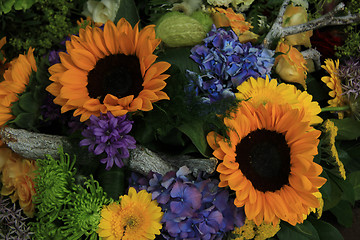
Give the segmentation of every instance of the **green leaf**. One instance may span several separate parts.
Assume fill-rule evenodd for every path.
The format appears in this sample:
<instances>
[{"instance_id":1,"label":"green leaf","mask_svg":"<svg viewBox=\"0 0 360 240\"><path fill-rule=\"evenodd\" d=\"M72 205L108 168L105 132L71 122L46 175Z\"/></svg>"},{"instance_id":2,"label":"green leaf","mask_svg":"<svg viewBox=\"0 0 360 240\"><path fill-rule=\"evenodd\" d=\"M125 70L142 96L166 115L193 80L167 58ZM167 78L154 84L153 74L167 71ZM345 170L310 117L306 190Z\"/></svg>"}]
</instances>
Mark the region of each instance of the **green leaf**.
<instances>
[{"instance_id":1,"label":"green leaf","mask_svg":"<svg viewBox=\"0 0 360 240\"><path fill-rule=\"evenodd\" d=\"M10 123L13 123L17 125L17 127L30 130L35 130L33 126L34 126L35 118L34 114L32 113L23 113L25 112L21 113Z\"/></svg>"},{"instance_id":2,"label":"green leaf","mask_svg":"<svg viewBox=\"0 0 360 240\"><path fill-rule=\"evenodd\" d=\"M136 26L135 25L139 20L140 19L136 5L134 0L121 0L120 3L114 22L116 24L121 18L125 18L132 26Z\"/></svg>"},{"instance_id":3,"label":"green leaf","mask_svg":"<svg viewBox=\"0 0 360 240\"><path fill-rule=\"evenodd\" d=\"M354 194L355 201L356 201L360 200L360 171L355 171L357 172L352 172L348 177L349 181L352 185L353 186Z\"/></svg>"},{"instance_id":4,"label":"green leaf","mask_svg":"<svg viewBox=\"0 0 360 240\"><path fill-rule=\"evenodd\" d=\"M344 119L331 119L334 123L338 128L338 133L336 137L336 140L352 140L357 139L360 135L360 122L356 120L350 118L346 118Z\"/></svg>"},{"instance_id":5,"label":"green leaf","mask_svg":"<svg viewBox=\"0 0 360 240\"><path fill-rule=\"evenodd\" d=\"M330 224L324 221L315 219L316 218L309 218L310 221L317 231L319 236L320 240L342 240L344 239L340 232L339 232L337 228L336 228Z\"/></svg>"},{"instance_id":6,"label":"green leaf","mask_svg":"<svg viewBox=\"0 0 360 240\"><path fill-rule=\"evenodd\" d=\"M352 226L353 216L353 212L350 203L346 201L342 200L335 206L336 207L330 209L330 212L334 214L337 219L338 223L346 227L350 227Z\"/></svg>"},{"instance_id":7,"label":"green leaf","mask_svg":"<svg viewBox=\"0 0 360 240\"><path fill-rule=\"evenodd\" d=\"M23 10L21 9L25 10L31 7L36 1L37 0L17 0L14 5L15 10Z\"/></svg>"},{"instance_id":8,"label":"green leaf","mask_svg":"<svg viewBox=\"0 0 360 240\"><path fill-rule=\"evenodd\" d=\"M198 64L189 57L191 53L190 51L192 47L180 47L176 48L167 48L165 51L157 53L158 57L157 61L164 61L168 62L173 65L176 65L179 69L181 74L185 74L185 71L188 70L199 73L199 68Z\"/></svg>"},{"instance_id":9,"label":"green leaf","mask_svg":"<svg viewBox=\"0 0 360 240\"><path fill-rule=\"evenodd\" d=\"M109 171L105 170L105 166L102 167L99 171L97 178L104 191L108 194L108 196L115 200L118 200L120 195L121 197L125 192L125 178L124 167L122 168L118 168L118 167L114 165Z\"/></svg>"},{"instance_id":10,"label":"green leaf","mask_svg":"<svg viewBox=\"0 0 360 240\"><path fill-rule=\"evenodd\" d=\"M5 13L6 14L11 11L13 4L14 6L15 0L4 0L6 1L1 3L2 7L1 11Z\"/></svg>"},{"instance_id":11,"label":"green leaf","mask_svg":"<svg viewBox=\"0 0 360 240\"><path fill-rule=\"evenodd\" d=\"M179 126L178 125L178 129L189 137L194 145L195 145L201 154L206 157L209 157L207 153L209 149L208 150L208 145L206 139L206 137L203 126L203 123L199 121L195 121L190 123L185 123Z\"/></svg>"},{"instance_id":12,"label":"green leaf","mask_svg":"<svg viewBox=\"0 0 360 240\"><path fill-rule=\"evenodd\" d=\"M39 106L33 97L31 92L27 92L23 94L22 94L19 99L19 104L20 108L24 110L26 112L31 113L35 113L39 110Z\"/></svg>"},{"instance_id":13,"label":"green leaf","mask_svg":"<svg viewBox=\"0 0 360 240\"><path fill-rule=\"evenodd\" d=\"M277 237L281 240L290 240L288 239L295 240L320 240L319 236L316 230L312 224L308 221L307 220L302 224L298 224L294 226L282 221L280 224L281 230L277 233Z\"/></svg>"},{"instance_id":14,"label":"green leaf","mask_svg":"<svg viewBox=\"0 0 360 240\"><path fill-rule=\"evenodd\" d=\"M327 179L327 182L320 188L320 192L322 193L324 201L324 211L334 207L340 202L342 194L342 191L338 184L330 177L331 173L328 173L328 170L324 169L323 173L321 175Z\"/></svg>"}]
</instances>

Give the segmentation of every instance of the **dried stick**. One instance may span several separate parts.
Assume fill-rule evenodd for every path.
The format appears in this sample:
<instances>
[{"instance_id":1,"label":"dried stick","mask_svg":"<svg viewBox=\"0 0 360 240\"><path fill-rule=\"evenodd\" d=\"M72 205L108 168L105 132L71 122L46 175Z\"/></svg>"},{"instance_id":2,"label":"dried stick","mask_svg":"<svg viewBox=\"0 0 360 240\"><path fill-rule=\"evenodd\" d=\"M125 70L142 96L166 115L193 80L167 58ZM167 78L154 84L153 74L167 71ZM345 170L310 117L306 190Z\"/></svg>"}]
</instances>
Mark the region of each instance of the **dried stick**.
<instances>
[{"instance_id":1,"label":"dried stick","mask_svg":"<svg viewBox=\"0 0 360 240\"><path fill-rule=\"evenodd\" d=\"M269 48L274 40L287 36L311 30L320 28L326 26L343 25L352 24L350 23L360 22L360 14L353 14L349 13L345 16L341 16L337 17L334 15L345 8L345 3L340 3L330 12L318 18L302 24L286 27L282 27L282 21L284 13L283 9L286 9L287 5L288 5L289 1L284 1L280 9L279 14L272 27L266 36L264 40L264 47Z\"/></svg>"}]
</instances>

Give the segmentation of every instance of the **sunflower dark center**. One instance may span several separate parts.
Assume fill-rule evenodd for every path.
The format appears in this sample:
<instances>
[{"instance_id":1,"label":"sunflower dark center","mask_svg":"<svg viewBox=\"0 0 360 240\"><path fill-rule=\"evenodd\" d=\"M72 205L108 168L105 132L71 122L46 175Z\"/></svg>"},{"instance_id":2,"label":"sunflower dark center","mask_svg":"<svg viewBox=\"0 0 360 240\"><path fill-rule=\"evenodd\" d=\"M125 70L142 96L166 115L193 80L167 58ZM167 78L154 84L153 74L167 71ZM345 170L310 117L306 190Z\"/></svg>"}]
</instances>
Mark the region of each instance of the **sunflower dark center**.
<instances>
[{"instance_id":1,"label":"sunflower dark center","mask_svg":"<svg viewBox=\"0 0 360 240\"><path fill-rule=\"evenodd\" d=\"M237 156L235 160L239 163L239 167L243 173L252 183L255 189L263 192L270 191L274 192L275 191L281 189L281 187L289 183L288 179L290 172L290 149L283 134L268 130L263 129L257 130L250 133L244 138L241 141L236 147L236 152Z\"/></svg>"},{"instance_id":2,"label":"sunflower dark center","mask_svg":"<svg viewBox=\"0 0 360 240\"><path fill-rule=\"evenodd\" d=\"M142 85L143 81L138 58L136 56L120 54L111 55L101 59L97 62L95 66L88 74L88 83L87 87L90 97L99 99L102 103L107 94L111 94L119 98L125 97L131 95L138 96L142 89Z\"/></svg>"}]
</instances>

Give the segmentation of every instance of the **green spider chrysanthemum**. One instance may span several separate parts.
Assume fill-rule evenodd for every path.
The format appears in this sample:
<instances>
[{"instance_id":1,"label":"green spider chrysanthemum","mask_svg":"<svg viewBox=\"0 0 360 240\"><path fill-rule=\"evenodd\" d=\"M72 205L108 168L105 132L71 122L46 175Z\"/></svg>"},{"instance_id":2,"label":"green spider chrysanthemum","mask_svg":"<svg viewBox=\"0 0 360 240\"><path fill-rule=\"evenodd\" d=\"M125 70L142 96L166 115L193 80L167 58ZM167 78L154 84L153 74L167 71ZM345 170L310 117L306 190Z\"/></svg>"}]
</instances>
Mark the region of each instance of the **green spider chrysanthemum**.
<instances>
[{"instance_id":1,"label":"green spider chrysanthemum","mask_svg":"<svg viewBox=\"0 0 360 240\"><path fill-rule=\"evenodd\" d=\"M75 185L70 195L71 201L67 204L66 208L62 211L59 217L63 222L64 226L60 227L61 231L66 237L66 239L81 239L82 236L86 236L86 239L96 239L97 235L96 231L98 227L101 217L101 209L103 205L107 205L113 201L108 197L99 184L98 181L94 180L91 175L90 178L84 182L83 186L79 185Z\"/></svg>"},{"instance_id":2,"label":"green spider chrysanthemum","mask_svg":"<svg viewBox=\"0 0 360 240\"><path fill-rule=\"evenodd\" d=\"M59 149L60 160L55 159L48 154L45 159L38 159L36 163L38 167L38 174L35 180L36 195L35 200L37 211L37 218L41 221L47 221L51 222L55 220L63 209L66 203L71 201L70 195L70 190L75 181L74 175L76 170L74 169L75 159L72 161L68 154L64 153L62 149Z\"/></svg>"}]
</instances>

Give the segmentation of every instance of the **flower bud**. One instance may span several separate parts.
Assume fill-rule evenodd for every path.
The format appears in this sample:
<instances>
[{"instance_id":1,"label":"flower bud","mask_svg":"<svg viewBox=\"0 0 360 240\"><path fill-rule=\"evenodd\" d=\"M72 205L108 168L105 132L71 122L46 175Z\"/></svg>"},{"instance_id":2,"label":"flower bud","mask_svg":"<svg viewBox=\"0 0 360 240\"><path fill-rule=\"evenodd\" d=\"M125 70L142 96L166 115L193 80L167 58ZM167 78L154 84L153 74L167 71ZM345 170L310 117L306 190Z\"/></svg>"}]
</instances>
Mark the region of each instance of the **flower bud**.
<instances>
[{"instance_id":1,"label":"flower bud","mask_svg":"<svg viewBox=\"0 0 360 240\"><path fill-rule=\"evenodd\" d=\"M156 28L156 33L157 37L161 39L166 45L170 47L174 47L193 46L200 43L204 39L206 35L206 31L204 27L200 22L193 18L182 13L178 12L169 12L162 17L159 21Z\"/></svg>"},{"instance_id":2,"label":"flower bud","mask_svg":"<svg viewBox=\"0 0 360 240\"><path fill-rule=\"evenodd\" d=\"M302 24L307 22L307 12L305 8L300 6L295 6L291 4L286 9L283 18L283 22L282 26L285 27L297 25ZM311 47L310 37L311 37L313 33L311 29L310 31L300 33L287 36L285 38L286 43L293 46L294 45L303 45L306 47Z\"/></svg>"},{"instance_id":3,"label":"flower bud","mask_svg":"<svg viewBox=\"0 0 360 240\"><path fill-rule=\"evenodd\" d=\"M307 73L307 69L306 65L307 63L302 54L295 48L284 43L280 43L277 48L276 52L284 53L276 57L275 62L276 67L275 70L278 75L285 81L293 83L297 83L301 84L306 91L306 83L305 81Z\"/></svg>"}]
</instances>

